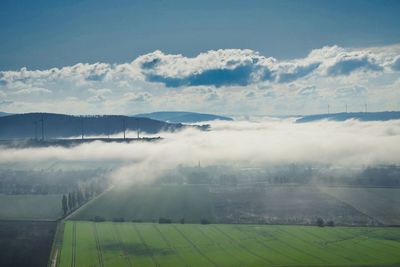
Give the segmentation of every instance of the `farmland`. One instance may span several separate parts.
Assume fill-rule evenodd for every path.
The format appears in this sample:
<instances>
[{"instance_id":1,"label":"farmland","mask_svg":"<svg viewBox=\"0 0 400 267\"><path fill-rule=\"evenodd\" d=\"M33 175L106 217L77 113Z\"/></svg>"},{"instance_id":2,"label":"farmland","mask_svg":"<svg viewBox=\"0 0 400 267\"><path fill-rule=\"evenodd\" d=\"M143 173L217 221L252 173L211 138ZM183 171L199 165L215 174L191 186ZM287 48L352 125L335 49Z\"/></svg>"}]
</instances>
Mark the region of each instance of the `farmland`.
<instances>
[{"instance_id":1,"label":"farmland","mask_svg":"<svg viewBox=\"0 0 400 267\"><path fill-rule=\"evenodd\" d=\"M21 221L0 221L0 266L5 267L45 266L47 264L50 251L56 226L56 222L43 222Z\"/></svg>"},{"instance_id":2,"label":"farmland","mask_svg":"<svg viewBox=\"0 0 400 267\"><path fill-rule=\"evenodd\" d=\"M353 227L331 227L260 225L207 225L185 224L122 223L106 222L100 223L77 221L66 221L65 226L63 244L58 262L60 267L73 266L167 266L202 266L323 266L327 265L338 266L354 266L367 265L376 266L400 264L400 230L395 228Z\"/></svg>"},{"instance_id":3,"label":"farmland","mask_svg":"<svg viewBox=\"0 0 400 267\"><path fill-rule=\"evenodd\" d=\"M127 220L140 220L150 222L157 221L161 217L169 218L176 222L185 217L186 222L199 222L203 218L210 220L214 220L211 198L207 187L203 186L132 186L123 188L122 187L116 188L106 193L88 205L73 218L79 220L90 220L97 216L101 216L109 220L119 217L123 217Z\"/></svg>"},{"instance_id":4,"label":"farmland","mask_svg":"<svg viewBox=\"0 0 400 267\"><path fill-rule=\"evenodd\" d=\"M322 188L323 191L351 205L362 212L372 217L377 218L381 222L388 225L400 225L400 188L342 188L330 187L328 188Z\"/></svg>"},{"instance_id":5,"label":"farmland","mask_svg":"<svg viewBox=\"0 0 400 267\"><path fill-rule=\"evenodd\" d=\"M0 220L55 220L61 217L62 213L61 204L61 195L53 194L55 195L10 195L0 194Z\"/></svg>"},{"instance_id":6,"label":"farmland","mask_svg":"<svg viewBox=\"0 0 400 267\"><path fill-rule=\"evenodd\" d=\"M380 218L381 214L372 214L375 216L368 216L352 205L313 186L293 186L287 185L263 187L259 185L243 186L182 185L133 185L135 186L115 187L84 208L73 217L74 220L91 220L97 216L100 216L107 220L112 220L116 218L122 218L128 221L158 222L159 218L168 218L175 222L179 222L183 217L187 223L198 223L204 218L213 223L282 224L315 224L316 218L320 217L326 221L334 220L336 224L345 225L378 225L383 224L374 217ZM381 194L379 203L386 203L386 208L383 204L380 208L384 212L390 206L391 200L385 194ZM368 199L364 199L364 204L368 205ZM391 195L393 198L400 198L399 196ZM392 212L392 216L400 216Z\"/></svg>"}]
</instances>

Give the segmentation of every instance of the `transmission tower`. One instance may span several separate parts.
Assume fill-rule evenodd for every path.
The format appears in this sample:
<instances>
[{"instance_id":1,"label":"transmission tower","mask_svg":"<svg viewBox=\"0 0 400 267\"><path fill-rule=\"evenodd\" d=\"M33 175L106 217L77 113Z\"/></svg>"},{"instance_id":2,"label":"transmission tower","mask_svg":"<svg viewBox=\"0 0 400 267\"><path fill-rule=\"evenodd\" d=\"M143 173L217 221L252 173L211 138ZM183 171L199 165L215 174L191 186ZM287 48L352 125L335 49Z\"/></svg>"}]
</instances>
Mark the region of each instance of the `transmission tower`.
<instances>
[{"instance_id":1,"label":"transmission tower","mask_svg":"<svg viewBox=\"0 0 400 267\"><path fill-rule=\"evenodd\" d=\"M81 119L81 138L83 141L84 137L84 119L82 115L80 119Z\"/></svg>"},{"instance_id":2,"label":"transmission tower","mask_svg":"<svg viewBox=\"0 0 400 267\"><path fill-rule=\"evenodd\" d=\"M141 138L140 137L140 120L141 119L137 118L137 139Z\"/></svg>"},{"instance_id":3,"label":"transmission tower","mask_svg":"<svg viewBox=\"0 0 400 267\"><path fill-rule=\"evenodd\" d=\"M39 139L38 138L37 125L38 127L37 122L38 124L37 120L34 121L34 125L35 129L34 127L35 136L35 140Z\"/></svg>"},{"instance_id":4,"label":"transmission tower","mask_svg":"<svg viewBox=\"0 0 400 267\"><path fill-rule=\"evenodd\" d=\"M41 133L42 137L41 140L44 141L44 116L42 112L41 117Z\"/></svg>"},{"instance_id":5,"label":"transmission tower","mask_svg":"<svg viewBox=\"0 0 400 267\"><path fill-rule=\"evenodd\" d=\"M124 117L123 119L123 138L125 141L126 137L126 122Z\"/></svg>"}]
</instances>

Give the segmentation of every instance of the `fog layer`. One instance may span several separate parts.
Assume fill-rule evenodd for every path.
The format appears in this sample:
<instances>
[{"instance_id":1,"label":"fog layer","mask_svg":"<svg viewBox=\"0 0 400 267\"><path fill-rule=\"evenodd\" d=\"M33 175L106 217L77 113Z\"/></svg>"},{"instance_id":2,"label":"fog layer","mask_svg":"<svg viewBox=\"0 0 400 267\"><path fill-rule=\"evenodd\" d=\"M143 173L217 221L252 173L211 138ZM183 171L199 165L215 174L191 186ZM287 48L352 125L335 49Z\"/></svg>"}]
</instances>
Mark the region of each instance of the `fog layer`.
<instances>
[{"instance_id":1,"label":"fog layer","mask_svg":"<svg viewBox=\"0 0 400 267\"><path fill-rule=\"evenodd\" d=\"M261 167L267 165L291 163L302 164L326 164L342 166L361 166L377 164L400 164L400 121L396 120L383 122L363 122L352 120L344 122L324 121L300 124L295 123L291 120L272 120L266 119L258 121L223 121L211 122L211 131L201 131L194 129L189 129L176 133L161 133L162 140L155 142L110 143L97 142L87 143L70 148L60 147L26 148L21 149L9 148L0 148L0 163L7 164L29 162L45 162L50 160L71 161L116 161L122 164L112 175L115 180L147 181L161 175L165 170L174 168L180 165L216 165L221 164L248 167ZM130 133L133 137L136 133Z\"/></svg>"}]
</instances>

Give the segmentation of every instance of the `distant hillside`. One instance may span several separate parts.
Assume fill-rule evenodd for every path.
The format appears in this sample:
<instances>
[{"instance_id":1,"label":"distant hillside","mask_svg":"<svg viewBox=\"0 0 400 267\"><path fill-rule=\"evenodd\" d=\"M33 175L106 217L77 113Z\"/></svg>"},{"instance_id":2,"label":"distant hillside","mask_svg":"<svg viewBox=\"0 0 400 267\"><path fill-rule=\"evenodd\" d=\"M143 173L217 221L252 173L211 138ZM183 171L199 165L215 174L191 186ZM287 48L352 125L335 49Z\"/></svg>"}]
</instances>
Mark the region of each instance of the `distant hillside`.
<instances>
[{"instance_id":1,"label":"distant hillside","mask_svg":"<svg viewBox=\"0 0 400 267\"><path fill-rule=\"evenodd\" d=\"M83 117L59 114L47 113L28 113L24 114L17 114L8 116L0 117L0 139L31 138L35 138L35 132L40 139L42 131L42 117L43 119L43 126L45 138L54 138L80 136L83 128L84 135L105 135L118 133L123 131L124 120L126 129L136 131L139 127L141 132L155 134L161 131L173 131L178 130L185 126L181 124L168 123L147 118L131 117L119 115L91 116L83 116Z\"/></svg>"},{"instance_id":2,"label":"distant hillside","mask_svg":"<svg viewBox=\"0 0 400 267\"><path fill-rule=\"evenodd\" d=\"M1 112L0 113L0 117L11 115L13 115L11 113Z\"/></svg>"},{"instance_id":3,"label":"distant hillside","mask_svg":"<svg viewBox=\"0 0 400 267\"><path fill-rule=\"evenodd\" d=\"M165 111L167 112L156 112L144 114L138 114L134 116L137 117L144 117L152 119L158 120L175 123L192 123L205 121L220 120L232 120L232 118L216 115L210 114L206 114L191 112L169 112Z\"/></svg>"},{"instance_id":4,"label":"distant hillside","mask_svg":"<svg viewBox=\"0 0 400 267\"><path fill-rule=\"evenodd\" d=\"M368 112L348 113L344 113L324 114L320 114L304 116L295 121L299 123L316 121L325 119L335 121L343 121L351 119L356 119L362 121L384 121L391 120L400 119L400 111L387 111L385 112Z\"/></svg>"}]
</instances>

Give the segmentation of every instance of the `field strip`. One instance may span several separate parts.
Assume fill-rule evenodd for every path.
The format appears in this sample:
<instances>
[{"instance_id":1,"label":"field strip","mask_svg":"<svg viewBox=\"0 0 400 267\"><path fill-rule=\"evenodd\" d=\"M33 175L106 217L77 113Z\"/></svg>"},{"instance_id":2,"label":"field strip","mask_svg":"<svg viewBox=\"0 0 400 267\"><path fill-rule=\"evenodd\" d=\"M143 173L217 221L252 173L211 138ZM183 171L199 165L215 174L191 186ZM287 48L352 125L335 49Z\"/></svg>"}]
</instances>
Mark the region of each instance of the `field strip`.
<instances>
[{"instance_id":1,"label":"field strip","mask_svg":"<svg viewBox=\"0 0 400 267\"><path fill-rule=\"evenodd\" d=\"M184 259L180 253L169 241L162 232L157 226L156 224L152 224L153 228L158 232L160 236L169 247L173 249L179 258L181 262L185 264L185 266L187 266L187 262Z\"/></svg>"},{"instance_id":2,"label":"field strip","mask_svg":"<svg viewBox=\"0 0 400 267\"><path fill-rule=\"evenodd\" d=\"M93 223L92 225L93 233L95 238L97 253L100 267L104 267L103 259L102 254L101 246L99 240L97 230L96 223Z\"/></svg>"},{"instance_id":3,"label":"field strip","mask_svg":"<svg viewBox=\"0 0 400 267\"><path fill-rule=\"evenodd\" d=\"M392 246L394 245L390 244L384 243L384 245L393 249L399 250L400 248L400 247ZM365 233L369 234L373 233L372 234L377 232L377 230L364 230ZM381 239L377 239L374 241L382 243L384 241ZM347 229L341 229L342 231L343 233L343 231L347 233L348 232ZM361 233L360 236L364 235L365 234ZM386 240L389 241L395 241L393 240Z\"/></svg>"},{"instance_id":4,"label":"field strip","mask_svg":"<svg viewBox=\"0 0 400 267\"><path fill-rule=\"evenodd\" d=\"M219 266L205 254L189 239L186 235L184 235L174 224L173 227L188 243L201 255L214 266L218 267L216 266Z\"/></svg>"},{"instance_id":5,"label":"field strip","mask_svg":"<svg viewBox=\"0 0 400 267\"><path fill-rule=\"evenodd\" d=\"M56 228L56 232L55 232L52 244L52 248L50 254L49 262L48 267L54 267L58 266L60 261L61 255L62 245L64 234L64 225L62 221L58 222Z\"/></svg>"},{"instance_id":6,"label":"field strip","mask_svg":"<svg viewBox=\"0 0 400 267\"><path fill-rule=\"evenodd\" d=\"M365 236L365 238L353 241L355 242L361 246L363 246L369 249L375 250L379 250L376 248L372 248L363 242L361 242L368 239L368 236ZM378 239L373 240L382 244L387 247L390 247L392 249L399 250L399 248L394 247L386 243L383 243L382 240ZM397 252L396 254L393 254L393 252L386 250L385 249L385 253L391 254L391 255L396 256L400 253ZM347 232L346 229L341 229L342 232ZM364 235L362 234L359 236L364 237ZM370 230L369 233L373 232L374 231Z\"/></svg>"},{"instance_id":7,"label":"field strip","mask_svg":"<svg viewBox=\"0 0 400 267\"><path fill-rule=\"evenodd\" d=\"M268 240L261 240L257 237L255 237L254 240L262 246L265 247L265 248L275 252L275 253L283 256L295 262L297 261L291 257L290 256L279 251L279 250L272 247L265 243ZM278 238L274 237L273 241L282 242L280 241L276 239Z\"/></svg>"},{"instance_id":8,"label":"field strip","mask_svg":"<svg viewBox=\"0 0 400 267\"><path fill-rule=\"evenodd\" d=\"M54 255L54 256L51 260L51 267L56 267L57 265L57 259L59 258L58 255L59 250L57 248Z\"/></svg>"},{"instance_id":9,"label":"field strip","mask_svg":"<svg viewBox=\"0 0 400 267\"><path fill-rule=\"evenodd\" d=\"M367 247L363 244L360 244L360 240L357 240L358 238L363 237L364 234L356 234L352 235L352 234L347 232L342 229L338 228L336 228L336 233L339 232L340 232L344 233L346 237L342 240L345 241L350 241L354 243L360 247ZM368 258L371 258L375 260L376 261L380 261L375 256L371 255L371 253L364 252L364 249L362 252L358 252Z\"/></svg>"},{"instance_id":10,"label":"field strip","mask_svg":"<svg viewBox=\"0 0 400 267\"><path fill-rule=\"evenodd\" d=\"M197 228L200 233L206 238L214 244L215 244L223 251L227 254L234 258L244 266L245 263L239 258L235 257L237 256L229 252L229 250L225 249L220 243L215 241L202 230L200 225L198 225Z\"/></svg>"},{"instance_id":11,"label":"field strip","mask_svg":"<svg viewBox=\"0 0 400 267\"><path fill-rule=\"evenodd\" d=\"M72 254L71 267L75 267L76 265L76 222L73 222L72 239L72 250L71 248Z\"/></svg>"},{"instance_id":12,"label":"field strip","mask_svg":"<svg viewBox=\"0 0 400 267\"><path fill-rule=\"evenodd\" d=\"M392 246L392 244L388 244L381 239L375 239L375 242L378 242L384 245L385 247L398 250L400 249L399 247ZM386 240L389 241L393 241L391 240Z\"/></svg>"},{"instance_id":13,"label":"field strip","mask_svg":"<svg viewBox=\"0 0 400 267\"><path fill-rule=\"evenodd\" d=\"M342 239L329 241L317 234L310 232L308 229L303 231L309 235L313 236L317 238L325 241L325 244L323 245L327 245L331 244L334 245L339 248L341 248L342 247L338 245L339 242L343 242L351 240L355 240L355 238L358 238L363 236L362 234L358 234L353 237L350 238L346 237ZM373 256L369 253L365 253L361 248L361 251L357 251L359 254L366 258L370 258L376 261L378 261L378 259ZM365 244L359 244L359 241L357 244L360 249L362 245L363 246L366 247ZM353 260L343 256L343 258L348 259L351 261L353 261ZM339 229L337 228L335 228L335 232L337 233ZM354 246L352 246L353 251L354 250ZM377 248L371 248L374 250ZM332 233L328 233L331 234L332 236ZM357 241L352 241L355 242Z\"/></svg>"},{"instance_id":14,"label":"field strip","mask_svg":"<svg viewBox=\"0 0 400 267\"><path fill-rule=\"evenodd\" d=\"M290 232L286 230L281 229L281 230L289 235L293 236L295 239L299 240L304 243L308 244L313 247L314 247L320 251L324 253L332 255L332 254L337 256L338 257L347 261L347 259L342 256L335 253L330 252L332 251L327 252L320 246L316 244L316 243L298 236L298 235L292 232ZM310 235L309 235L309 236L313 237ZM306 233L307 235L307 232Z\"/></svg>"},{"instance_id":15,"label":"field strip","mask_svg":"<svg viewBox=\"0 0 400 267\"><path fill-rule=\"evenodd\" d=\"M157 262L154 256L153 252L147 244L144 239L139 230L140 229L138 229L136 224L133 224L133 227L142 243L145 247L149 254L155 266L158 267L160 266Z\"/></svg>"},{"instance_id":16,"label":"field strip","mask_svg":"<svg viewBox=\"0 0 400 267\"><path fill-rule=\"evenodd\" d=\"M306 251L302 249L300 249L295 246L294 246L278 237L276 238L287 246L295 250L312 258L317 259L326 265L328 263L323 259L321 259L321 258ZM294 239L296 239L303 243L305 242L295 237L286 231L280 229L281 227L278 228L274 228L289 235L290 236L294 237Z\"/></svg>"},{"instance_id":17,"label":"field strip","mask_svg":"<svg viewBox=\"0 0 400 267\"><path fill-rule=\"evenodd\" d=\"M239 242L237 241L228 234L220 229L218 226L214 225L213 224L214 229L215 229L222 234L228 238L232 243L237 244L237 245L248 253L256 257L261 259L265 262L267 262L270 264L272 264L272 262L264 257L250 250L245 246L240 243L240 240Z\"/></svg>"},{"instance_id":18,"label":"field strip","mask_svg":"<svg viewBox=\"0 0 400 267\"><path fill-rule=\"evenodd\" d=\"M360 207L354 203L351 203L351 201L347 200L340 196L335 194L335 193L330 191L329 189L325 189L324 187L319 187L318 189L322 192L334 198L338 201L347 205L351 207L355 210L362 214L373 221L375 221L383 225L387 224L380 219L382 218L376 218L376 216L374 215L369 215L370 211L364 209L360 209Z\"/></svg>"},{"instance_id":19,"label":"field strip","mask_svg":"<svg viewBox=\"0 0 400 267\"><path fill-rule=\"evenodd\" d=\"M316 239L323 240L323 246L326 246L331 244L340 250L342 247L338 245L338 242L342 241L346 241L344 240L339 240L329 241L325 238L324 237L319 235L315 233L310 232L309 229L305 228L303 230L304 234L305 233L316 238ZM353 259L350 258L346 256L342 255L339 255L343 258L349 261L349 262L353 262ZM337 251L336 253L332 253L338 255Z\"/></svg>"},{"instance_id":20,"label":"field strip","mask_svg":"<svg viewBox=\"0 0 400 267\"><path fill-rule=\"evenodd\" d=\"M123 251L124 257L127 262L129 266L130 267L132 267L133 266L127 253L126 247L125 246L122 241L120 233L118 229L118 227L116 227L116 224L113 224L113 228L117 238L117 240L122 251Z\"/></svg>"}]
</instances>

